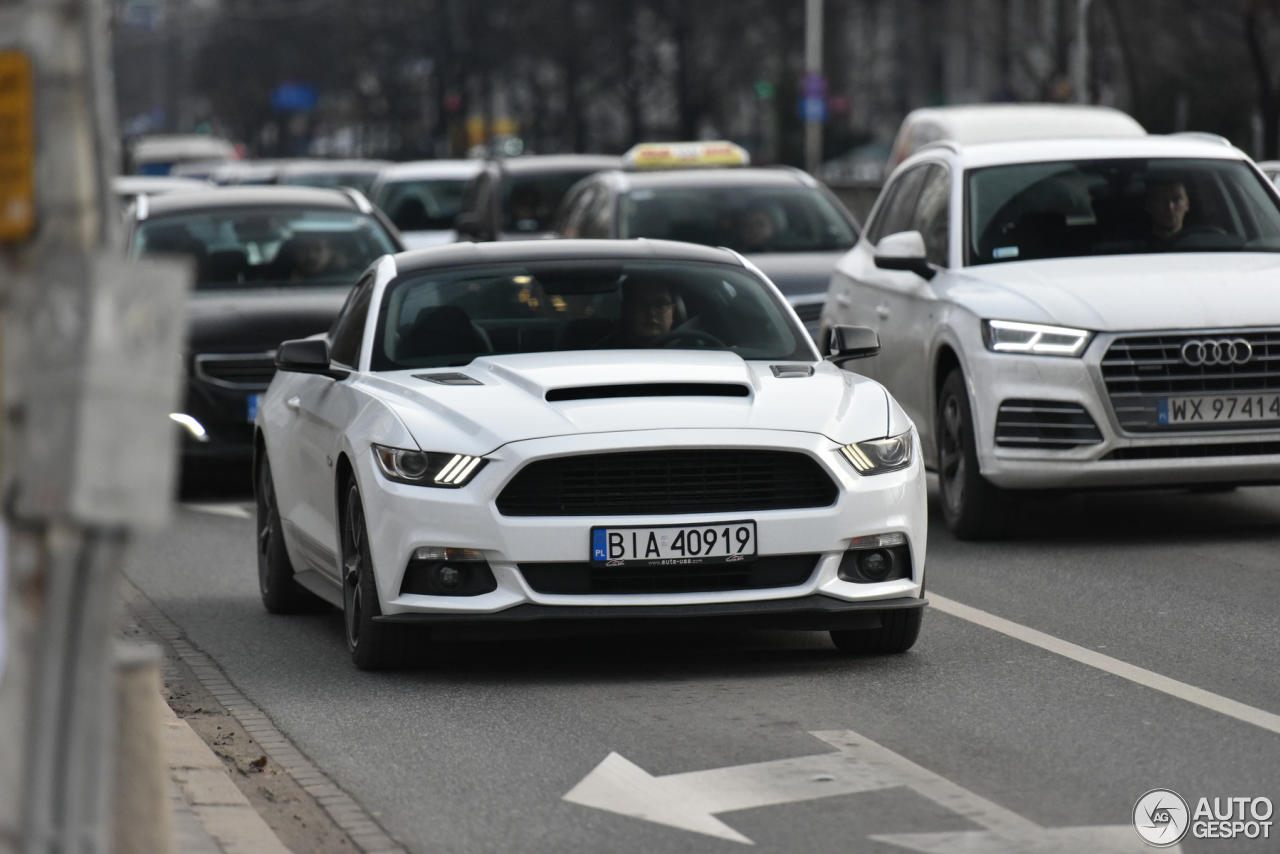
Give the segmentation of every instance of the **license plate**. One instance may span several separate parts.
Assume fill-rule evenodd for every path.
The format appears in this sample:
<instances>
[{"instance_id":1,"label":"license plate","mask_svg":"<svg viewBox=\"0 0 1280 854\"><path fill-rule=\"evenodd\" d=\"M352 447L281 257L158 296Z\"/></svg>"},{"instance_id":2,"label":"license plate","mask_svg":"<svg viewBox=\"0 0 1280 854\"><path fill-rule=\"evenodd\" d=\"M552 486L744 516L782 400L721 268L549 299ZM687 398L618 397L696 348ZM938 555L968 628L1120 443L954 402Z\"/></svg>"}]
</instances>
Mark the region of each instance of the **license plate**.
<instances>
[{"instance_id":1,"label":"license plate","mask_svg":"<svg viewBox=\"0 0 1280 854\"><path fill-rule=\"evenodd\" d=\"M736 521L697 526L679 525L648 527L592 527L591 564L598 566L664 566L688 564L728 563L753 560L756 556L756 525L754 521Z\"/></svg>"},{"instance_id":2,"label":"license plate","mask_svg":"<svg viewBox=\"0 0 1280 854\"><path fill-rule=\"evenodd\" d=\"M255 421L258 413L262 397L261 393L255 393L249 395L247 399L247 421L251 423Z\"/></svg>"},{"instance_id":3,"label":"license plate","mask_svg":"<svg viewBox=\"0 0 1280 854\"><path fill-rule=\"evenodd\" d=\"M1269 393L1260 395L1230 395L1163 397L1158 400L1158 424L1163 425L1204 424L1264 421L1280 421L1280 394Z\"/></svg>"}]
</instances>

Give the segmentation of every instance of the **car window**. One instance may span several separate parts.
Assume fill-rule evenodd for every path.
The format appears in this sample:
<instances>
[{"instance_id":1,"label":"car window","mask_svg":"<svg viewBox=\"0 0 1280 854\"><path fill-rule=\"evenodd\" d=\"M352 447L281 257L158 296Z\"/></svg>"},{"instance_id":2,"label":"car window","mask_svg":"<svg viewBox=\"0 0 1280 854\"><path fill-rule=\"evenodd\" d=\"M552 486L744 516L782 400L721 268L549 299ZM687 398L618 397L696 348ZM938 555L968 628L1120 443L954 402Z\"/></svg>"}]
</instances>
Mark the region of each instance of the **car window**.
<instances>
[{"instance_id":1,"label":"car window","mask_svg":"<svg viewBox=\"0 0 1280 854\"><path fill-rule=\"evenodd\" d=\"M619 237L668 239L714 246L724 246L746 253L769 252L832 251L848 249L858 237L852 225L823 193L811 187L773 187L727 186L723 187L684 187L638 188L622 196L619 206Z\"/></svg>"},{"instance_id":2,"label":"car window","mask_svg":"<svg viewBox=\"0 0 1280 854\"><path fill-rule=\"evenodd\" d=\"M525 175L508 175L502 189L502 216L503 230L509 232L542 232L551 230L556 210L568 190L580 180L599 170L577 170L569 172L541 173Z\"/></svg>"},{"instance_id":3,"label":"car window","mask_svg":"<svg viewBox=\"0 0 1280 854\"><path fill-rule=\"evenodd\" d=\"M598 192L596 186L592 185L581 189L563 201L561 207L561 212L556 225L556 231L565 237L571 238L581 237L581 225L587 207Z\"/></svg>"},{"instance_id":4,"label":"car window","mask_svg":"<svg viewBox=\"0 0 1280 854\"><path fill-rule=\"evenodd\" d=\"M398 229L405 231L447 230L453 228L454 220L461 209L463 197L470 181L464 178L408 180L384 183L379 189L374 201L391 219Z\"/></svg>"},{"instance_id":5,"label":"car window","mask_svg":"<svg viewBox=\"0 0 1280 854\"><path fill-rule=\"evenodd\" d=\"M730 350L747 359L812 359L814 355L804 330L795 325L779 299L763 281L743 267L692 262L559 261L408 273L386 286L380 311L372 360L373 371L466 364L482 355L576 350L660 348Z\"/></svg>"},{"instance_id":6,"label":"car window","mask_svg":"<svg viewBox=\"0 0 1280 854\"><path fill-rule=\"evenodd\" d=\"M1013 164L972 170L966 175L969 242L967 264L980 264L1090 255L1223 251L1280 251L1280 208L1259 177L1243 162L1223 159L1159 158L1122 159Z\"/></svg>"},{"instance_id":7,"label":"car window","mask_svg":"<svg viewBox=\"0 0 1280 854\"><path fill-rule=\"evenodd\" d=\"M929 164L914 167L899 177L885 192L889 194L875 217L874 221L868 225L868 239L873 247L885 236L911 230L912 217Z\"/></svg>"},{"instance_id":8,"label":"car window","mask_svg":"<svg viewBox=\"0 0 1280 854\"><path fill-rule=\"evenodd\" d=\"M336 319L329 336L331 343L330 351L332 361L354 368L358 363L360 346L365 328L375 276L371 273L359 282Z\"/></svg>"},{"instance_id":9,"label":"car window","mask_svg":"<svg viewBox=\"0 0 1280 854\"><path fill-rule=\"evenodd\" d=\"M932 164L925 175L911 224L911 229L920 232L923 237L928 261L939 266L946 266L948 258L950 183L950 173L946 167L938 164Z\"/></svg>"},{"instance_id":10,"label":"car window","mask_svg":"<svg viewBox=\"0 0 1280 854\"><path fill-rule=\"evenodd\" d=\"M141 223L136 230L132 250L135 255L185 254L195 261L197 290L351 284L375 258L397 251L389 235L374 217L359 213L299 208L256 207L235 209L221 209L152 218Z\"/></svg>"},{"instance_id":11,"label":"car window","mask_svg":"<svg viewBox=\"0 0 1280 854\"><path fill-rule=\"evenodd\" d=\"M611 220L612 196L604 187L599 187L595 195L588 203L585 208L580 228L580 236L584 238L599 239L608 239L611 235Z\"/></svg>"}]
</instances>

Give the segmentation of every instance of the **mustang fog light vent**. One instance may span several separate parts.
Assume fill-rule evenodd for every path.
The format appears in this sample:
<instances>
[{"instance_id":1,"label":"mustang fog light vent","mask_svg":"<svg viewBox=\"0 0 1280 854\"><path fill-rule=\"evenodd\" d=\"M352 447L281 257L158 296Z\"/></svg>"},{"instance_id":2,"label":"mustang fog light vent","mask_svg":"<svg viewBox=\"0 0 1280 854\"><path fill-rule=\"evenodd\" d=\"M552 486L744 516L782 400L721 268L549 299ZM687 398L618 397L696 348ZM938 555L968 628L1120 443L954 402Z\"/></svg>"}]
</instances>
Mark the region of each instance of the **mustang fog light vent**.
<instances>
[{"instance_id":1,"label":"mustang fog light vent","mask_svg":"<svg viewBox=\"0 0 1280 854\"><path fill-rule=\"evenodd\" d=\"M447 488L457 488L465 485L483 467L485 460L480 457L457 454L438 453L393 448L379 445L373 445L374 454L380 470L387 479L400 483Z\"/></svg>"},{"instance_id":2,"label":"mustang fog light vent","mask_svg":"<svg viewBox=\"0 0 1280 854\"><path fill-rule=\"evenodd\" d=\"M841 580L856 583L873 583L911 577L910 554L905 535L899 532L853 538L842 559L837 574Z\"/></svg>"},{"instance_id":3,"label":"mustang fog light vent","mask_svg":"<svg viewBox=\"0 0 1280 854\"><path fill-rule=\"evenodd\" d=\"M406 568L400 592L412 594L450 596L473 596L491 592L496 589L496 580L487 562L480 551L473 549L431 546L416 548Z\"/></svg>"},{"instance_id":4,"label":"mustang fog light vent","mask_svg":"<svg viewBox=\"0 0 1280 854\"><path fill-rule=\"evenodd\" d=\"M912 463L913 445L911 433L907 432L897 436L881 439L848 444L840 448L840 452L856 471L865 476L890 472L905 468Z\"/></svg>"}]
</instances>

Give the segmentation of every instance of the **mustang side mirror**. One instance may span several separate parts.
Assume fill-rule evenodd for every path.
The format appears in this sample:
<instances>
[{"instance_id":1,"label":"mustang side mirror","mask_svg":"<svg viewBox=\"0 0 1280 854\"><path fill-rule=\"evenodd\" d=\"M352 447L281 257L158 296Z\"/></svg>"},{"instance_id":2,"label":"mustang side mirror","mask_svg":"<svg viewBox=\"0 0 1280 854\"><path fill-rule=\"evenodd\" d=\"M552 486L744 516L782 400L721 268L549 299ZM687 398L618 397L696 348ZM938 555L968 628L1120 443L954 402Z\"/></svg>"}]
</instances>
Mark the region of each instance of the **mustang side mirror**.
<instances>
[{"instance_id":1,"label":"mustang side mirror","mask_svg":"<svg viewBox=\"0 0 1280 854\"><path fill-rule=\"evenodd\" d=\"M917 231L908 231L887 235L877 244L874 254L875 265L881 269L911 271L927 280L931 280L936 274L936 270L927 262L925 245L922 234Z\"/></svg>"},{"instance_id":2,"label":"mustang side mirror","mask_svg":"<svg viewBox=\"0 0 1280 854\"><path fill-rule=\"evenodd\" d=\"M471 239L475 239L479 236L480 228L480 220L478 215L473 212L465 212L457 215L454 222L454 228L458 232L459 236Z\"/></svg>"},{"instance_id":3,"label":"mustang side mirror","mask_svg":"<svg viewBox=\"0 0 1280 854\"><path fill-rule=\"evenodd\" d=\"M331 367L328 341L324 339L302 339L283 342L277 350L275 362L277 370L321 375L337 380L345 379L350 375L350 371Z\"/></svg>"},{"instance_id":4,"label":"mustang side mirror","mask_svg":"<svg viewBox=\"0 0 1280 854\"><path fill-rule=\"evenodd\" d=\"M843 366L846 362L876 355L881 350L877 332L869 327L838 325L831 329L828 360L839 366Z\"/></svg>"}]
</instances>

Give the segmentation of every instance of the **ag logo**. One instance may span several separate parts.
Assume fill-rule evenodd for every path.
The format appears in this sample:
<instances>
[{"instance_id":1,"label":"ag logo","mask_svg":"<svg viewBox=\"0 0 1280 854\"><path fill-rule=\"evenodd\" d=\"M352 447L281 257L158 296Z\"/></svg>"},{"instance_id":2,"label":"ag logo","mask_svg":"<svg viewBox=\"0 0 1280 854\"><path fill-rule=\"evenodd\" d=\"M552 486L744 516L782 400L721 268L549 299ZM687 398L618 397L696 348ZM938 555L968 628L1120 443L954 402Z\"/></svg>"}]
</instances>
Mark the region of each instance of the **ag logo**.
<instances>
[{"instance_id":1,"label":"ag logo","mask_svg":"<svg viewBox=\"0 0 1280 854\"><path fill-rule=\"evenodd\" d=\"M1133 823L1138 834L1149 845L1162 848L1177 844L1186 834L1189 824L1189 815L1186 801L1175 792L1165 789L1154 789L1143 795L1134 806Z\"/></svg>"}]
</instances>

